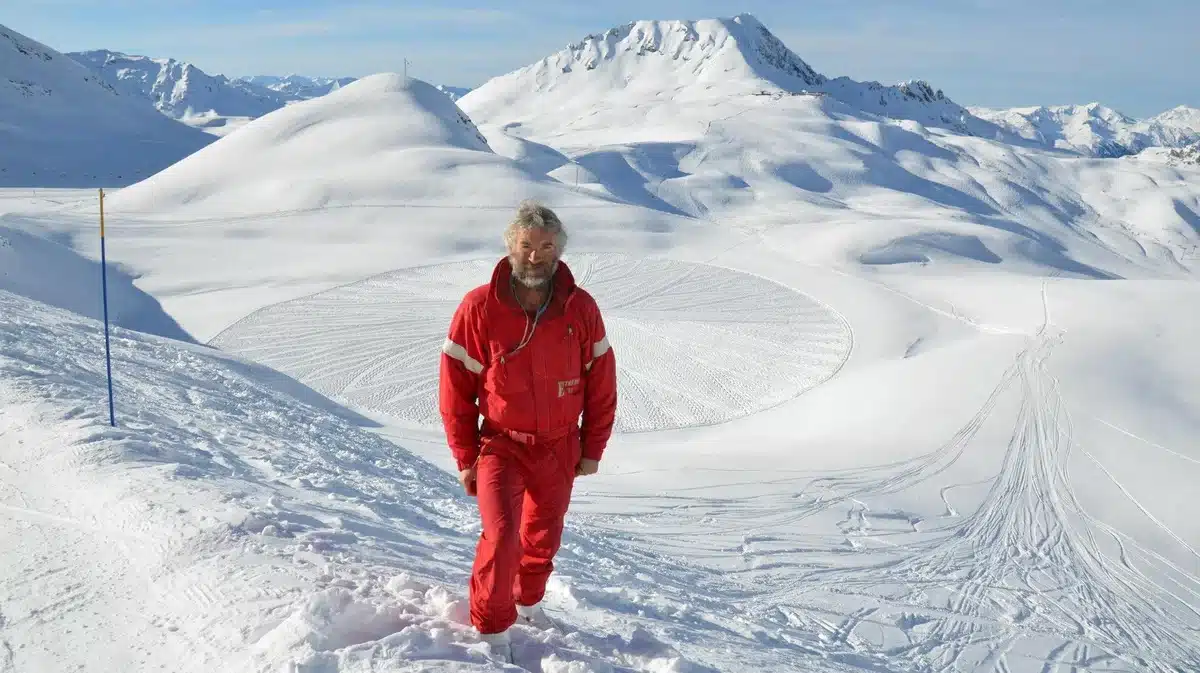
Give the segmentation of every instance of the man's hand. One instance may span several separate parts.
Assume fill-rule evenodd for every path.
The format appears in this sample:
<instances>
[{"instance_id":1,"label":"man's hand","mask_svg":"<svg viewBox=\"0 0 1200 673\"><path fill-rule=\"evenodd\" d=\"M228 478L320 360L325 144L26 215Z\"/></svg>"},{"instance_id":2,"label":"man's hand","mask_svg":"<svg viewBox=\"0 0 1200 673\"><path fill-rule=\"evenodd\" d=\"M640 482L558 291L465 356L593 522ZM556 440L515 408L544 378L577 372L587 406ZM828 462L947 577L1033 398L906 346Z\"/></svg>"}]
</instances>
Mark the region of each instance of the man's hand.
<instances>
[{"instance_id":1,"label":"man's hand","mask_svg":"<svg viewBox=\"0 0 1200 673\"><path fill-rule=\"evenodd\" d=\"M468 495L472 497L476 496L477 492L476 485L476 480L477 474L475 465L459 472L459 480Z\"/></svg>"},{"instance_id":2,"label":"man's hand","mask_svg":"<svg viewBox=\"0 0 1200 673\"><path fill-rule=\"evenodd\" d=\"M585 476L594 474L598 472L599 462L600 461L586 458L582 458L576 468L575 472L576 476Z\"/></svg>"}]
</instances>

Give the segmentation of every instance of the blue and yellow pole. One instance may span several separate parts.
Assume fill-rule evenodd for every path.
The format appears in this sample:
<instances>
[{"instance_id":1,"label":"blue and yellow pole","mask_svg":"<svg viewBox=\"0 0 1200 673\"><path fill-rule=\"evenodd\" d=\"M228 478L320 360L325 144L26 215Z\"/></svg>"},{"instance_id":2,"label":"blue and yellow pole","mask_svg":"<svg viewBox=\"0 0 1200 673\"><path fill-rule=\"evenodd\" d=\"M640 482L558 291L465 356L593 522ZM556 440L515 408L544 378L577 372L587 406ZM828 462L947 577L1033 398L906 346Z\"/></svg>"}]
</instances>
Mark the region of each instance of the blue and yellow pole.
<instances>
[{"instance_id":1,"label":"blue and yellow pole","mask_svg":"<svg viewBox=\"0 0 1200 673\"><path fill-rule=\"evenodd\" d=\"M113 399L113 391L110 346L108 309L105 240L104 207L104 195L103 188L99 188L100 208L100 238L102 265L102 289L105 335L105 347L110 419L110 425L115 428L115 411Z\"/></svg>"}]
</instances>

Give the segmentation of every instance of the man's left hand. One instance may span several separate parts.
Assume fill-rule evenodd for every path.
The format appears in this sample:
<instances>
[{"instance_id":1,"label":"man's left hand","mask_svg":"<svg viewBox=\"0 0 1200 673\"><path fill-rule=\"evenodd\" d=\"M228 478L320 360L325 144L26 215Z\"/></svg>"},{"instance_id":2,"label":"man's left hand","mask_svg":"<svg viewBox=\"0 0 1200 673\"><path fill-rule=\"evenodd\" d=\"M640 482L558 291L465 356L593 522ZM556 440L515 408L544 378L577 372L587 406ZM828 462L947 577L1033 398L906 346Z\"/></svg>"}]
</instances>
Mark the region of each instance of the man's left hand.
<instances>
[{"instance_id":1,"label":"man's left hand","mask_svg":"<svg viewBox=\"0 0 1200 673\"><path fill-rule=\"evenodd\" d=\"M576 468L575 472L576 476L585 476L594 474L598 472L599 465L599 461L594 459L582 458Z\"/></svg>"}]
</instances>

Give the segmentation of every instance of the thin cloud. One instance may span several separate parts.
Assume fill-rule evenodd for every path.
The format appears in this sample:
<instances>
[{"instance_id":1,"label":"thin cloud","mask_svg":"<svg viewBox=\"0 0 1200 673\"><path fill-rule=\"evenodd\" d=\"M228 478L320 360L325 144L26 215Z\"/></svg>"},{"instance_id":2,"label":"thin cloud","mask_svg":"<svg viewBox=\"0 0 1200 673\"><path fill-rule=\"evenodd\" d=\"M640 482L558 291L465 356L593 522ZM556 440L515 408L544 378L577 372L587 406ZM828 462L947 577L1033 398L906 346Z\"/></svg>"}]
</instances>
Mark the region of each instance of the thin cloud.
<instances>
[{"instance_id":1,"label":"thin cloud","mask_svg":"<svg viewBox=\"0 0 1200 673\"><path fill-rule=\"evenodd\" d=\"M281 12L266 10L250 14L243 21L193 24L189 27L181 26L162 37L163 41L177 45L198 46L215 39L240 42L289 40L307 38L327 38L350 37L366 33L376 35L393 27L435 26L442 27L484 27L513 22L521 18L507 10L480 8L407 8L368 4L324 7L316 11L297 11Z\"/></svg>"}]
</instances>

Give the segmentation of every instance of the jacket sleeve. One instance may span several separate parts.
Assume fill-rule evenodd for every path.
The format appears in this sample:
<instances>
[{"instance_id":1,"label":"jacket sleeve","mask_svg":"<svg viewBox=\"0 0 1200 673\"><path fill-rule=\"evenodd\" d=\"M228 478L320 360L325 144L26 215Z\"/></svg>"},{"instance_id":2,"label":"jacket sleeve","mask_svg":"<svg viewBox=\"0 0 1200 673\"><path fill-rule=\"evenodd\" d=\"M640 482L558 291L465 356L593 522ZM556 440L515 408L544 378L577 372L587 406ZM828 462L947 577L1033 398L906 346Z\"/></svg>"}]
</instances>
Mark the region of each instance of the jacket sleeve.
<instances>
[{"instance_id":1,"label":"jacket sleeve","mask_svg":"<svg viewBox=\"0 0 1200 673\"><path fill-rule=\"evenodd\" d=\"M617 383L615 355L608 340L600 309L593 304L588 322L589 341L584 368L584 409L581 425L582 457L600 461L612 432L617 404Z\"/></svg>"},{"instance_id":2,"label":"jacket sleeve","mask_svg":"<svg viewBox=\"0 0 1200 673\"><path fill-rule=\"evenodd\" d=\"M479 453L479 413L478 400L479 380L486 362L486 343L483 336L481 308L465 298L455 312L440 356L439 379L439 408L449 447L460 471L475 463Z\"/></svg>"}]
</instances>

